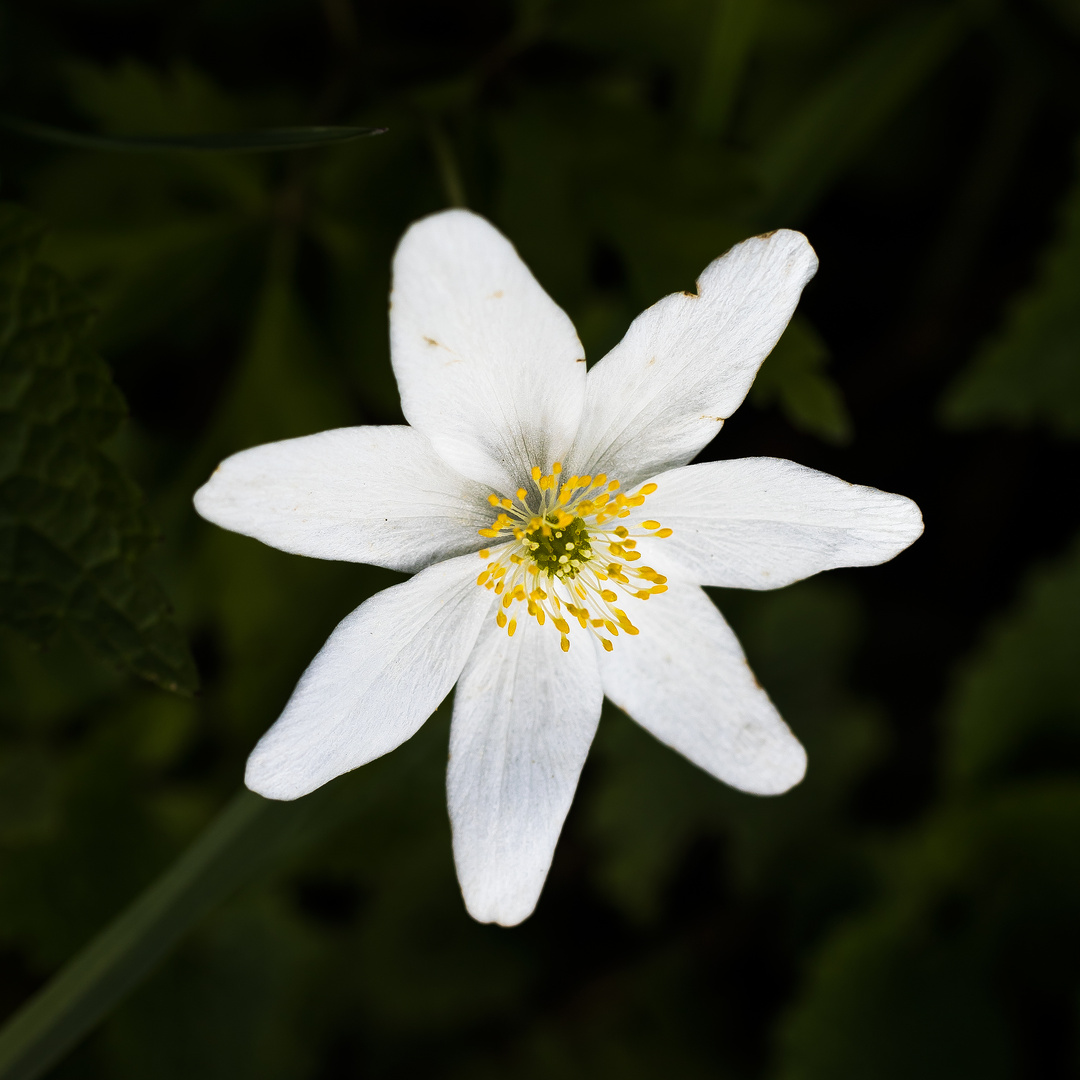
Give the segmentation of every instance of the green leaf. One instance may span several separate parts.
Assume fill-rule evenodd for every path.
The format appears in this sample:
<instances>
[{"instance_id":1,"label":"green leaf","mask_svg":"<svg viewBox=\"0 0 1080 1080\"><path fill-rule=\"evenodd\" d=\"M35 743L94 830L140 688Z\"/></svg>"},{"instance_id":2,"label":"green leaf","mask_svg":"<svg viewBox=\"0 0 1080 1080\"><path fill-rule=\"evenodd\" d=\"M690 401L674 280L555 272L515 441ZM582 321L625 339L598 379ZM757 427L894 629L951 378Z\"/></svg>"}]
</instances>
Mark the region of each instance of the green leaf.
<instances>
[{"instance_id":1,"label":"green leaf","mask_svg":"<svg viewBox=\"0 0 1080 1080\"><path fill-rule=\"evenodd\" d=\"M779 1080L911 1080L948 1080L962 1076L995 1080L1022 1075L1017 1053L1034 1008L1047 1017L1038 1029L1040 1038L1055 1039L1075 1005L1078 941L1074 926L1080 894L1080 785L1074 780L1019 785L966 805L939 807L925 827L886 854L880 903L859 918L842 922L808 965L806 983L782 1030ZM1018 994L1002 992L1003 985L1019 988Z\"/></svg>"},{"instance_id":2,"label":"green leaf","mask_svg":"<svg viewBox=\"0 0 1080 1080\"><path fill-rule=\"evenodd\" d=\"M1012 774L1057 772L1080 765L1080 684L1076 677L1076 644L1080 639L1080 542L1068 556L1032 577L1016 610L993 630L983 648L966 665L952 695L947 715L946 768L949 778L962 784L984 783Z\"/></svg>"},{"instance_id":3,"label":"green leaf","mask_svg":"<svg viewBox=\"0 0 1080 1080\"><path fill-rule=\"evenodd\" d=\"M192 846L10 1019L0 1031L0 1080L34 1080L56 1063L155 967L192 925L244 883L276 861L295 854L366 809L420 765L445 758L444 726L429 721L428 730L392 755L297 802L273 802L243 790L236 795Z\"/></svg>"},{"instance_id":4,"label":"green leaf","mask_svg":"<svg viewBox=\"0 0 1080 1080\"><path fill-rule=\"evenodd\" d=\"M144 565L144 556L156 537L136 486L102 450L102 443L118 429L126 409L103 361L88 348L84 339L92 315L79 294L57 273L34 259L43 235L40 224L19 207L0 207L0 620L44 646L64 626L106 658L172 691L193 692L198 679L184 638L172 620L166 596Z\"/></svg>"},{"instance_id":5,"label":"green leaf","mask_svg":"<svg viewBox=\"0 0 1080 1080\"><path fill-rule=\"evenodd\" d=\"M160 958L187 927L250 873L254 861L303 815L289 804L274 804L246 792L239 794L194 846L160 879L70 963L46 988L8 1022L0 1034L0 1077L4 1080L28 1080L48 1070Z\"/></svg>"},{"instance_id":6,"label":"green leaf","mask_svg":"<svg viewBox=\"0 0 1080 1080\"><path fill-rule=\"evenodd\" d=\"M786 872L807 858L825 862L820 851L836 839L836 814L851 788L881 754L884 730L875 711L843 686L853 650L861 632L861 614L855 598L825 581L811 581L768 593L719 592L719 605L746 649L750 665L804 745L813 764L804 782L781 799L753 799L718 782L606 705L593 752L602 765L583 810L586 828L597 853L593 871L604 894L636 921L648 921L661 913L662 899L676 868L701 832L724 835L735 880L744 885Z\"/></svg>"},{"instance_id":7,"label":"green leaf","mask_svg":"<svg viewBox=\"0 0 1080 1080\"><path fill-rule=\"evenodd\" d=\"M824 371L829 359L828 348L811 324L801 316L796 315L759 372L750 392L750 401L761 408L777 402L793 426L839 446L849 443L853 434L851 420L839 388Z\"/></svg>"},{"instance_id":8,"label":"green leaf","mask_svg":"<svg viewBox=\"0 0 1080 1080\"><path fill-rule=\"evenodd\" d=\"M806 101L773 140L762 146L760 174L769 193L764 200L764 219L780 216L794 220L818 199L919 88L923 87L962 39L965 22L959 7L909 9L870 38L862 48L854 51L818 89L809 91Z\"/></svg>"},{"instance_id":9,"label":"green leaf","mask_svg":"<svg viewBox=\"0 0 1080 1080\"><path fill-rule=\"evenodd\" d=\"M705 134L720 135L726 129L739 85L757 37L766 0L717 0L711 32L706 36L704 59L695 107L695 117L698 128Z\"/></svg>"},{"instance_id":10,"label":"green leaf","mask_svg":"<svg viewBox=\"0 0 1080 1080\"><path fill-rule=\"evenodd\" d=\"M1070 191L1063 209L1059 236L1047 252L1035 282L1016 300L1000 332L984 346L946 394L941 408L945 423L962 429L996 423L1018 427L1040 424L1067 438L1080 438L1080 181Z\"/></svg>"},{"instance_id":11,"label":"green leaf","mask_svg":"<svg viewBox=\"0 0 1080 1080\"><path fill-rule=\"evenodd\" d=\"M149 135L109 136L72 131L11 116L0 114L0 126L31 139L84 149L130 153L205 152L260 153L312 148L351 141L385 133L386 128L343 126L321 126L291 127L182 136Z\"/></svg>"}]
</instances>

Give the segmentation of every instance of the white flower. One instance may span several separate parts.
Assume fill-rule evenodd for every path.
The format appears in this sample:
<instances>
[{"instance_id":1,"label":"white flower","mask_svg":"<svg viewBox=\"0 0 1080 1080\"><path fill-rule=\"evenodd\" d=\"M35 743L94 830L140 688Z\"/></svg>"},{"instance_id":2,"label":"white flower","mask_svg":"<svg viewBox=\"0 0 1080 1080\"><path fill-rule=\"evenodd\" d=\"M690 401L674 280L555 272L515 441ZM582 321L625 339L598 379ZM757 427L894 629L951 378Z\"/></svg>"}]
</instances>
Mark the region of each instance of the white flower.
<instances>
[{"instance_id":1,"label":"white flower","mask_svg":"<svg viewBox=\"0 0 1080 1080\"><path fill-rule=\"evenodd\" d=\"M454 209L419 221L404 235L394 259L390 320L392 358L408 426L348 427L258 447L228 457L194 499L206 519L292 553L375 564L416 575L366 601L340 623L302 677L289 703L248 759L246 785L270 799L294 799L392 750L415 733L456 683L447 782L456 866L468 911L479 920L515 925L534 910L606 696L655 736L725 783L756 794L782 793L803 778L805 753L752 675L737 640L700 585L774 589L829 568L883 563L913 542L923 529L918 507L907 498L855 485L781 459L753 458L688 465L742 401L818 264L804 236L786 229L745 241L705 268L695 294L671 294L638 316L619 345L588 372L570 319L543 291L508 241L480 216Z\"/></svg>"}]
</instances>

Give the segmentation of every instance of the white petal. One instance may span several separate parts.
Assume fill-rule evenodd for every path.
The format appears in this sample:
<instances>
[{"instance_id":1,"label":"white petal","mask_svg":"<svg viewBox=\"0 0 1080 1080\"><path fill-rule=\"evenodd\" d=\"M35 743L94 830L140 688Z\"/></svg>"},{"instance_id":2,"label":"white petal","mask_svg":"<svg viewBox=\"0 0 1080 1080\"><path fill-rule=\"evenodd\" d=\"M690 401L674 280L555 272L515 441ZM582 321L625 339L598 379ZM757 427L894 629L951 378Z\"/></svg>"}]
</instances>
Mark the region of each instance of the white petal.
<instances>
[{"instance_id":1,"label":"white petal","mask_svg":"<svg viewBox=\"0 0 1080 1080\"><path fill-rule=\"evenodd\" d=\"M406 426L343 428L251 448L227 458L194 497L196 510L207 520L286 551L318 558L365 562L411 573L443 558L479 549L483 543L476 530L490 524L491 513L484 489L448 467L421 434Z\"/></svg>"},{"instance_id":2,"label":"white petal","mask_svg":"<svg viewBox=\"0 0 1080 1080\"><path fill-rule=\"evenodd\" d=\"M700 584L755 589L778 588L822 571L839 567L876 565L892 558L919 537L923 528L919 507L906 497L855 484L783 459L747 458L691 465L656 476L657 490L648 497L642 513L674 531L667 539L648 538L638 542L645 563L666 574L670 571Z\"/></svg>"},{"instance_id":3,"label":"white petal","mask_svg":"<svg viewBox=\"0 0 1080 1080\"><path fill-rule=\"evenodd\" d=\"M573 634L570 652L563 654L559 648L560 635L550 623L542 627L526 616L512 639L490 619L482 632L455 691L447 782L454 851L459 880L468 910L478 921L514 925L526 918L535 907L600 716L602 695L594 648L584 634Z\"/></svg>"},{"instance_id":4,"label":"white petal","mask_svg":"<svg viewBox=\"0 0 1080 1080\"><path fill-rule=\"evenodd\" d=\"M570 320L540 287L509 241L485 220L465 210L450 210L424 219L409 227L394 257L390 320L391 352L405 416L456 470L508 496L527 479L534 464L546 471L554 460L564 460L579 425L585 390L584 352Z\"/></svg>"},{"instance_id":5,"label":"white petal","mask_svg":"<svg viewBox=\"0 0 1080 1080\"><path fill-rule=\"evenodd\" d=\"M492 603L491 594L474 583L483 563L473 555L438 563L404 583L374 595L341 622L305 672L281 716L260 741L248 760L245 782L250 789L270 799L291 800L307 794L341 774L382 756L412 736L442 701L457 679Z\"/></svg>"},{"instance_id":6,"label":"white petal","mask_svg":"<svg viewBox=\"0 0 1080 1080\"><path fill-rule=\"evenodd\" d=\"M742 402L760 366L786 327L804 287L817 270L817 257L804 236L796 231L781 230L740 243L708 266L699 278L697 295L681 292L664 298L635 319L622 341L589 372L582 425L567 468L572 473L594 475L601 471L626 485L691 460Z\"/></svg>"},{"instance_id":7,"label":"white petal","mask_svg":"<svg viewBox=\"0 0 1080 1080\"><path fill-rule=\"evenodd\" d=\"M627 605L626 612L641 633L635 637L620 634L611 653L598 652L605 695L651 733L715 777L744 791L762 795L783 793L803 778L806 760L803 749L752 674L737 639L707 595L698 586L672 582L667 593Z\"/></svg>"}]
</instances>

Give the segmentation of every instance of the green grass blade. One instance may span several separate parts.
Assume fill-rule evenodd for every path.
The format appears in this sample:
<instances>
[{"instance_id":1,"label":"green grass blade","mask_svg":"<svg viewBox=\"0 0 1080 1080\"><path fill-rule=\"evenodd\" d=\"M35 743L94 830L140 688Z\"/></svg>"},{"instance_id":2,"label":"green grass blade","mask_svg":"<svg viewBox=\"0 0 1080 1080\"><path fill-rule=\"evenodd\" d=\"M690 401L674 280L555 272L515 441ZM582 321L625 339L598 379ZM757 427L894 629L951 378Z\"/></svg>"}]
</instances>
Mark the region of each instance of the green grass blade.
<instances>
[{"instance_id":1,"label":"green grass blade","mask_svg":"<svg viewBox=\"0 0 1080 1080\"><path fill-rule=\"evenodd\" d=\"M903 105L926 84L963 40L968 27L967 13L961 6L949 7L907 9L882 28L808 96L806 102L769 143L762 147L760 171L767 192L761 218L791 223L810 207L884 130Z\"/></svg>"},{"instance_id":2,"label":"green grass blade","mask_svg":"<svg viewBox=\"0 0 1080 1080\"><path fill-rule=\"evenodd\" d=\"M226 133L179 136L142 135L110 136L76 132L11 116L0 114L0 127L33 139L84 149L131 153L204 152L256 153L306 149L347 142L384 133L388 129L350 126L316 126L264 129Z\"/></svg>"},{"instance_id":3,"label":"green grass blade","mask_svg":"<svg viewBox=\"0 0 1080 1080\"><path fill-rule=\"evenodd\" d=\"M35 1080L60 1060L114 1008L126 994L142 981L196 922L245 883L353 818L421 763L445 757L445 728L430 723L427 738L414 738L394 754L338 780L297 802L272 802L242 789L190 848L139 897L81 951L0 1028L0 1080Z\"/></svg>"},{"instance_id":4,"label":"green grass blade","mask_svg":"<svg viewBox=\"0 0 1080 1080\"><path fill-rule=\"evenodd\" d=\"M305 814L303 806L271 802L245 791L237 795L196 843L160 878L71 961L50 983L9 1020L0 1034L0 1076L5 1080L30 1080L43 1074L83 1037L155 965L192 923L243 882L255 869L270 847L276 849L283 838L296 830Z\"/></svg>"}]
</instances>

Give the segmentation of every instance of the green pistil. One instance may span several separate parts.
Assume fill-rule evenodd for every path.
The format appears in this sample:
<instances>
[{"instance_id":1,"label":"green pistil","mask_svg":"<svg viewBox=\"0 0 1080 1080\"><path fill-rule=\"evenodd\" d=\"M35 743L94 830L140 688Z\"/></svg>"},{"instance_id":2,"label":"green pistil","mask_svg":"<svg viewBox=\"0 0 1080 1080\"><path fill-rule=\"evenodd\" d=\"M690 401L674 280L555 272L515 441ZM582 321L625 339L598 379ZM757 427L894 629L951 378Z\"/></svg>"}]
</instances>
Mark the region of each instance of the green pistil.
<instances>
[{"instance_id":1,"label":"green pistil","mask_svg":"<svg viewBox=\"0 0 1080 1080\"><path fill-rule=\"evenodd\" d=\"M531 556L542 572L551 577L572 578L576 576L584 564L593 557L590 539L583 520L579 516L562 529L556 528L555 522L549 517L548 522L552 534L545 537L540 529L528 534L528 540L537 545L531 552Z\"/></svg>"}]
</instances>

